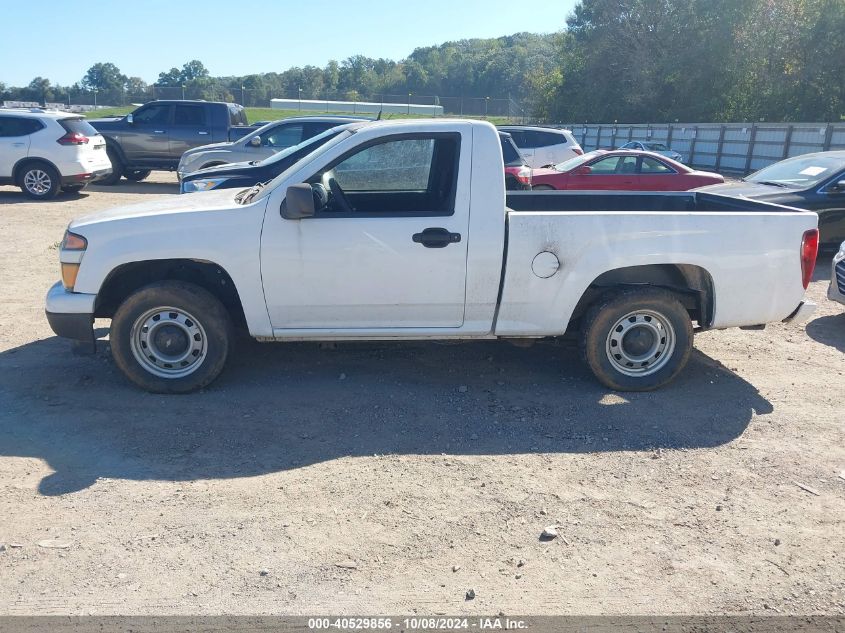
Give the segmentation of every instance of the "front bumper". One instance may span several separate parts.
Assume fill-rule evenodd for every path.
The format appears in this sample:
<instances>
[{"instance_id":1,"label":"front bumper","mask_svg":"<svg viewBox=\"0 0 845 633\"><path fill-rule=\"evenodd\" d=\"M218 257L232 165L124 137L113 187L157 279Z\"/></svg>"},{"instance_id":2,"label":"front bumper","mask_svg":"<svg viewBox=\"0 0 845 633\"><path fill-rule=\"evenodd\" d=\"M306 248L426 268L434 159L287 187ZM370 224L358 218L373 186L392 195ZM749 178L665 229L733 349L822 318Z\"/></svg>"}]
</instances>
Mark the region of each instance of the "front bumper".
<instances>
[{"instance_id":1,"label":"front bumper","mask_svg":"<svg viewBox=\"0 0 845 633\"><path fill-rule=\"evenodd\" d=\"M45 310L48 322L54 333L58 336L71 339L79 343L78 349L93 352L96 348L93 325L96 295L69 292L62 286L61 282L56 282L47 293Z\"/></svg>"},{"instance_id":2,"label":"front bumper","mask_svg":"<svg viewBox=\"0 0 845 633\"><path fill-rule=\"evenodd\" d=\"M817 304L811 301L802 301L793 313L783 320L784 323L800 324L808 320L816 310Z\"/></svg>"}]
</instances>

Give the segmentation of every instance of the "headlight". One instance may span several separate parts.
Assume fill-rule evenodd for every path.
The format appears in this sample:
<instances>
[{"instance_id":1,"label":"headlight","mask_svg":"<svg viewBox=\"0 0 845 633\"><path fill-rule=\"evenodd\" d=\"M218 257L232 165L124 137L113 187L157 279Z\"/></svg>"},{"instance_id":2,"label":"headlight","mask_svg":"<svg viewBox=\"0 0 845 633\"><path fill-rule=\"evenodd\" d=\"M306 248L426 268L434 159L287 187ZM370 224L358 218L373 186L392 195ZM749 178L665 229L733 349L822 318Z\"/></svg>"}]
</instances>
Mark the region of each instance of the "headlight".
<instances>
[{"instance_id":1,"label":"headlight","mask_svg":"<svg viewBox=\"0 0 845 633\"><path fill-rule=\"evenodd\" d=\"M180 189L181 193L192 193L212 190L228 180L227 178L210 178L206 179L201 179L186 181L182 181Z\"/></svg>"},{"instance_id":2,"label":"headlight","mask_svg":"<svg viewBox=\"0 0 845 633\"><path fill-rule=\"evenodd\" d=\"M845 242L843 242L840 246L839 251L836 256L837 259L845 259Z\"/></svg>"}]
</instances>

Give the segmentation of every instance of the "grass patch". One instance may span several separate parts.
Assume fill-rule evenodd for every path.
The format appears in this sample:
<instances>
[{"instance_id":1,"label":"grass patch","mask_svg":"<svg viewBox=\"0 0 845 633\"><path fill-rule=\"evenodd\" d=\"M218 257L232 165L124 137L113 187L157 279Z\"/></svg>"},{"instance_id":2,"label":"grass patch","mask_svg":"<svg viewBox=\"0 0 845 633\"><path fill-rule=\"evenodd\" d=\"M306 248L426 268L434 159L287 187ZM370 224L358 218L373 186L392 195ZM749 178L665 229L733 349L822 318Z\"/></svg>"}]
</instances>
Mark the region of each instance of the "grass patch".
<instances>
[{"instance_id":1,"label":"grass patch","mask_svg":"<svg viewBox=\"0 0 845 633\"><path fill-rule=\"evenodd\" d=\"M325 112L274 109L270 108L246 108L247 117L250 124L259 121L271 121L299 116L317 116L327 114L336 114L351 115L347 112L340 113L331 111ZM99 118L123 116L137 109L132 106L124 106L122 107L106 108L85 113L86 118ZM418 115L392 114L383 115L384 120L402 119L431 118ZM509 122L508 117L487 117L489 121L495 125L503 125ZM357 115L363 118L376 118L371 113ZM464 116L463 118L472 118L484 120L484 117L470 117ZM446 119L454 116L447 115Z\"/></svg>"}]
</instances>

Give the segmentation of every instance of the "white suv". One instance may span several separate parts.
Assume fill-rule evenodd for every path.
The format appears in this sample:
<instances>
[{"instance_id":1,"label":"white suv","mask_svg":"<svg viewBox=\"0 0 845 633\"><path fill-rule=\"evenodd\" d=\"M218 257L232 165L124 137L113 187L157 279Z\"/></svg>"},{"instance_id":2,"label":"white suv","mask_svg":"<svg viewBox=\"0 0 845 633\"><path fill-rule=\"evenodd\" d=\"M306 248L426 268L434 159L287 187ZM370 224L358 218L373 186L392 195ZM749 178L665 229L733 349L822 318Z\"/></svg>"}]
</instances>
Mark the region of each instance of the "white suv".
<instances>
[{"instance_id":1,"label":"white suv","mask_svg":"<svg viewBox=\"0 0 845 633\"><path fill-rule=\"evenodd\" d=\"M539 168L560 163L583 153L582 148L569 130L541 127L519 126L500 126L499 130L511 134L513 140L527 160L530 167Z\"/></svg>"},{"instance_id":2,"label":"white suv","mask_svg":"<svg viewBox=\"0 0 845 633\"><path fill-rule=\"evenodd\" d=\"M111 164L107 156L105 140L83 117L73 114L34 108L30 109L0 109L0 185L7 184L19 186L26 195L36 199L49 199L55 197L60 191L79 192L89 183L108 176L111 172Z\"/></svg>"}]
</instances>

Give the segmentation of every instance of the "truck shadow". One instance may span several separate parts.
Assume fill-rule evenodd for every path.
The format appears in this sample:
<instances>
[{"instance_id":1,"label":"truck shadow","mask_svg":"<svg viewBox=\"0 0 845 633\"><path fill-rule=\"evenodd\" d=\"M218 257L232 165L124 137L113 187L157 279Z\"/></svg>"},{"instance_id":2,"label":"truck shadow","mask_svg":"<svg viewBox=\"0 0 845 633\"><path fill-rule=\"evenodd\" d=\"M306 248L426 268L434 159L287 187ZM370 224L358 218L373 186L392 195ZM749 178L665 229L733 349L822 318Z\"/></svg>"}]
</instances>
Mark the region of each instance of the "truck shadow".
<instances>
[{"instance_id":1,"label":"truck shadow","mask_svg":"<svg viewBox=\"0 0 845 633\"><path fill-rule=\"evenodd\" d=\"M754 387L706 355L695 352L683 376L657 393L612 394L595 382L572 347L541 344L522 350L497 341L448 346L433 344L338 344L335 349L307 343L279 345L244 342L224 375L205 392L182 397L145 394L124 382L107 352L91 357L71 357L66 340L51 338L0 353L0 455L44 459L55 472L40 481L40 494L59 495L85 489L101 478L173 481L253 476L351 456L382 454L435 455L503 455L534 452L569 453L715 447L741 436L754 415L769 414L774 408Z\"/></svg>"},{"instance_id":2,"label":"truck shadow","mask_svg":"<svg viewBox=\"0 0 845 633\"><path fill-rule=\"evenodd\" d=\"M808 335L814 340L818 342L835 348L841 352L845 352L845 313L841 313L817 318L807 324L805 329Z\"/></svg>"}]
</instances>

